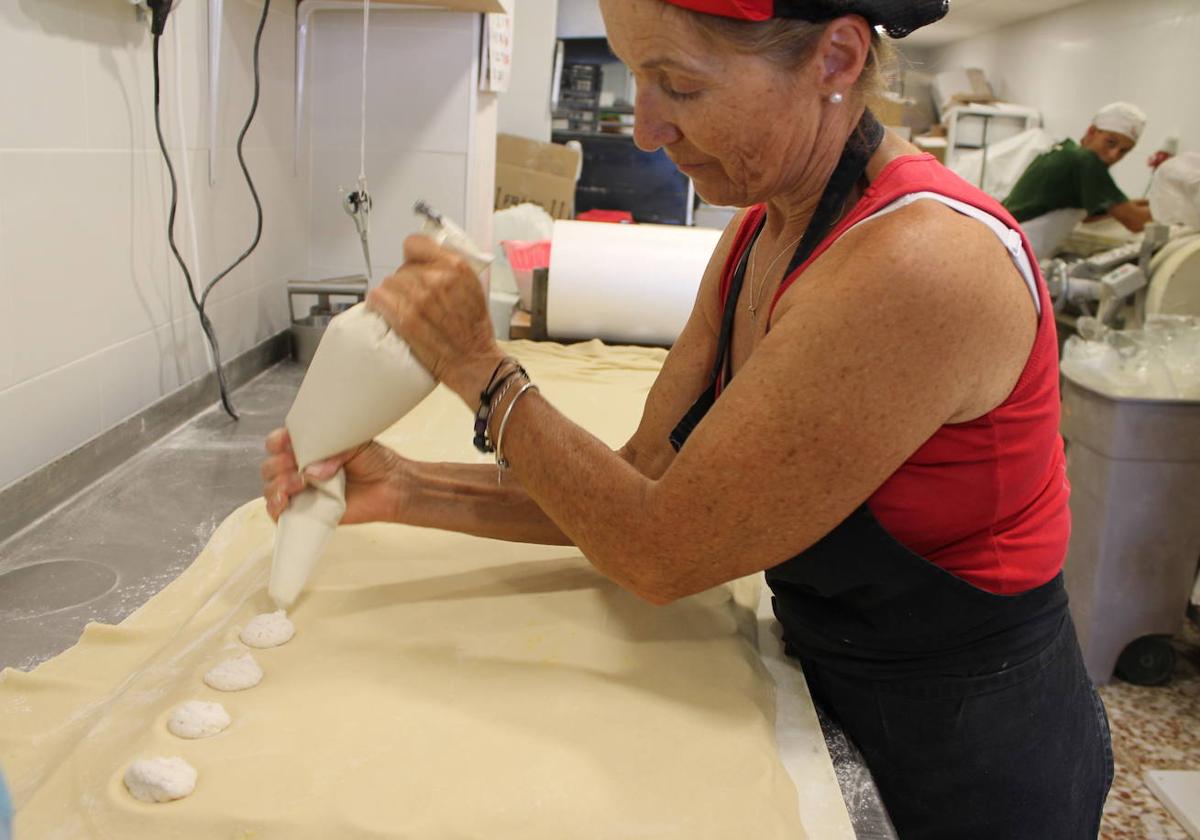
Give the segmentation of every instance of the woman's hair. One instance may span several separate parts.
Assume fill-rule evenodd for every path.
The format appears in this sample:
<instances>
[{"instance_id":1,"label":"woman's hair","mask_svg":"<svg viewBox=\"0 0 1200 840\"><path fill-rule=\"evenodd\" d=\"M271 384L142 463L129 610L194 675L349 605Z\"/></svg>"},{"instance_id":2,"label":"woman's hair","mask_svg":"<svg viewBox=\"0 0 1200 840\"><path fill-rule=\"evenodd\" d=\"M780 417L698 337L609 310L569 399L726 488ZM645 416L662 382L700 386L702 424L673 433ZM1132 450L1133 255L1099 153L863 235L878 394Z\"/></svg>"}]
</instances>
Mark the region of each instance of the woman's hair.
<instances>
[{"instance_id":1,"label":"woman's hair","mask_svg":"<svg viewBox=\"0 0 1200 840\"><path fill-rule=\"evenodd\" d=\"M685 15L702 35L714 44L721 45L738 53L762 56L789 70L801 67L811 60L828 24L783 18L777 18L759 22L744 21L696 12L673 6L675 10ZM877 30L872 30L870 51L861 76L855 86L855 92L865 97L878 94L885 88L884 74L893 62L895 53L889 42L883 39Z\"/></svg>"}]
</instances>

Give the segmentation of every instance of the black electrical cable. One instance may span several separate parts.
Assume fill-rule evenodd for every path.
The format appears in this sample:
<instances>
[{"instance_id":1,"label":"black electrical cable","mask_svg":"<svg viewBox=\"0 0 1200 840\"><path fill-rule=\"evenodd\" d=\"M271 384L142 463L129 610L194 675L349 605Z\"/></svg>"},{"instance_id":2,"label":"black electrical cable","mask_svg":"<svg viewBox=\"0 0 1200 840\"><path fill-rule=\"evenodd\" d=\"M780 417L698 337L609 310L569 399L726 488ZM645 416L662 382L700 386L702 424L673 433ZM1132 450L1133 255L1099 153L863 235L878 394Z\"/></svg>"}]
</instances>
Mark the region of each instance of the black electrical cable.
<instances>
[{"instance_id":1,"label":"black electrical cable","mask_svg":"<svg viewBox=\"0 0 1200 840\"><path fill-rule=\"evenodd\" d=\"M222 406L228 415L236 421L238 417L230 398L215 330L205 310L209 295L218 283L245 261L261 241L264 220L262 204L245 160L243 148L245 138L257 112L261 89L260 56L261 42L269 12L270 0L265 0L255 37L253 51L254 89L250 110L239 134L236 148L239 163L256 208L256 231L250 246L232 263L207 284L201 294L197 295L195 284L175 241L174 230L178 201L178 188L175 171L166 144L161 125L161 109L160 40L170 6L169 0L162 0L154 6L153 44L153 68L155 125L158 142L169 175L170 187L170 204L167 233L169 247L184 276L191 301L197 312L202 329L212 351Z\"/></svg>"}]
</instances>

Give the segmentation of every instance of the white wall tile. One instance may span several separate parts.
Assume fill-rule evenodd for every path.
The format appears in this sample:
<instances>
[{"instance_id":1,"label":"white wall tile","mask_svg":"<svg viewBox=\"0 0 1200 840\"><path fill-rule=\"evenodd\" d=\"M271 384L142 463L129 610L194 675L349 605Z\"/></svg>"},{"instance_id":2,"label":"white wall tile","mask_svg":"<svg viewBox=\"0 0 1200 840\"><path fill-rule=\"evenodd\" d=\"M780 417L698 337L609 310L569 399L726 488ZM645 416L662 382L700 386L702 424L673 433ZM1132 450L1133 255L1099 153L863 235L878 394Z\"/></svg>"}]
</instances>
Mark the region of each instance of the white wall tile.
<instances>
[{"instance_id":1,"label":"white wall tile","mask_svg":"<svg viewBox=\"0 0 1200 840\"><path fill-rule=\"evenodd\" d=\"M157 150L130 150L92 153L83 157L80 164L97 189L87 193L90 205L87 209L101 219L108 241L107 260L96 267L107 266L107 270L96 272L104 296L103 316L109 321L104 343L115 344L146 333L176 317L182 302L171 287L173 278L166 241L166 174Z\"/></svg>"},{"instance_id":2,"label":"white wall tile","mask_svg":"<svg viewBox=\"0 0 1200 840\"><path fill-rule=\"evenodd\" d=\"M291 321L285 289L274 284L265 284L256 289L257 299L257 306L256 310L258 318L257 331L259 335L270 336L290 327Z\"/></svg>"},{"instance_id":3,"label":"white wall tile","mask_svg":"<svg viewBox=\"0 0 1200 840\"><path fill-rule=\"evenodd\" d=\"M211 370L208 350L165 239L169 185L154 135L149 35L123 1L0 0L0 75L21 83L0 85L0 113L26 117L0 121L0 424L21 445L0 451L0 485L19 477ZM300 175L292 166L294 5L276 0L265 32L260 109L245 148L266 212L260 249L213 293L210 311L226 361L287 326L286 278L362 271L354 225L341 209L338 186L353 187L358 173L360 19L356 13L322 13L317 30L328 35L313 57L323 61ZM422 197L457 219L464 219L473 86L474 16L439 12L382 10L372 17L372 75L368 172L377 202L372 231L376 266L385 273L400 263L403 237L418 227L410 205ZM174 12L162 43L164 129L178 173L190 175L190 202L181 176L176 240L200 284L240 253L250 240L255 213L232 151L251 96L251 48L261 0L227 0L225 21L217 184L208 185L207 3L185 2Z\"/></svg>"},{"instance_id":4,"label":"white wall tile","mask_svg":"<svg viewBox=\"0 0 1200 840\"><path fill-rule=\"evenodd\" d=\"M0 429L4 430L5 445L0 448L0 486L4 486L79 445L100 432L103 428L100 395L101 369L98 358L93 356L0 392Z\"/></svg>"},{"instance_id":5,"label":"white wall tile","mask_svg":"<svg viewBox=\"0 0 1200 840\"><path fill-rule=\"evenodd\" d=\"M79 5L75 0L0 0L0 77L4 82L0 87L0 148L82 148L86 146L85 94L83 84L85 69Z\"/></svg>"},{"instance_id":6,"label":"white wall tile","mask_svg":"<svg viewBox=\"0 0 1200 840\"><path fill-rule=\"evenodd\" d=\"M131 8L124 3L78 3L81 22L80 39L86 71L83 75L88 146L95 149L148 149L156 146L153 118L153 99L151 51L151 40L147 24L139 21Z\"/></svg>"},{"instance_id":7,"label":"white wall tile","mask_svg":"<svg viewBox=\"0 0 1200 840\"><path fill-rule=\"evenodd\" d=\"M557 33L559 38L577 38L581 37L592 38L605 36L604 24L598 3L593 0L558 0ZM517 13L521 12L521 6L518 2Z\"/></svg>"},{"instance_id":8,"label":"white wall tile","mask_svg":"<svg viewBox=\"0 0 1200 840\"><path fill-rule=\"evenodd\" d=\"M102 426L108 428L120 422L159 399L176 386L176 381L163 377L161 350L156 330L107 348L99 354L101 375L100 388Z\"/></svg>"},{"instance_id":9,"label":"white wall tile","mask_svg":"<svg viewBox=\"0 0 1200 840\"><path fill-rule=\"evenodd\" d=\"M207 2L188 2L179 4L169 20L160 45L162 70L163 120L170 127L166 132L170 142L175 146L197 149L207 147L208 79L208 56ZM222 102L226 102L240 90L240 82L235 82L235 87L222 90ZM181 113L184 127L182 136L177 128ZM229 9L243 4L225 3L227 17ZM228 60L224 69L230 70Z\"/></svg>"},{"instance_id":10,"label":"white wall tile","mask_svg":"<svg viewBox=\"0 0 1200 840\"><path fill-rule=\"evenodd\" d=\"M262 242L254 257L255 262L253 273L256 285L271 284L282 289L287 279L305 277L308 262L309 186L307 170L299 176L293 173L291 156L276 149L249 149L247 159L261 194L269 196L289 196L289 203L277 202L272 211L265 216Z\"/></svg>"},{"instance_id":11,"label":"white wall tile","mask_svg":"<svg viewBox=\"0 0 1200 840\"><path fill-rule=\"evenodd\" d=\"M0 0L0 74L21 83L0 85L0 113L29 116L0 122L0 426L19 444L0 450L0 485L12 481L211 370L208 352L180 273L166 247L168 182L154 136L149 37L124 1ZM207 184L207 3L184 2L173 15L162 43L165 130L178 173L191 175L191 203L181 187L176 239L200 283L246 248L253 231L254 209L232 150L250 99L250 55L260 0L228 0L226 7L221 168L215 189ZM304 273L307 264L308 180L292 173L291 138L294 8L276 0L263 41L263 100L246 148L267 216L260 249L215 292L210 308L226 361L287 326L284 278Z\"/></svg>"},{"instance_id":12,"label":"white wall tile","mask_svg":"<svg viewBox=\"0 0 1200 840\"><path fill-rule=\"evenodd\" d=\"M227 362L239 352L256 344L260 338L258 334L259 318L258 311L259 297L258 290L254 289L212 304L210 317L214 324L222 354L222 362Z\"/></svg>"},{"instance_id":13,"label":"white wall tile","mask_svg":"<svg viewBox=\"0 0 1200 840\"><path fill-rule=\"evenodd\" d=\"M246 141L247 148L290 149L293 143L293 131L295 60L294 56L295 30L295 4L275 1L262 39L261 72L262 86L259 109ZM225 142L234 145L250 100L247 96L242 102L240 113L237 109L222 133ZM239 24L236 17L225 26L237 25L237 31L248 32L256 24L259 5L255 3L248 4L243 1L240 5L249 9L248 19ZM250 44L248 40L242 47L243 55L239 60L246 68L250 67ZM248 75L245 91L250 91Z\"/></svg>"},{"instance_id":14,"label":"white wall tile","mask_svg":"<svg viewBox=\"0 0 1200 840\"><path fill-rule=\"evenodd\" d=\"M160 350L160 375L165 382L176 382L178 388L212 371L209 351L197 317L193 312L188 315L172 322L155 332ZM229 348L222 348L227 354Z\"/></svg>"},{"instance_id":15,"label":"white wall tile","mask_svg":"<svg viewBox=\"0 0 1200 840\"><path fill-rule=\"evenodd\" d=\"M197 234L200 246L202 273L199 285L205 285L231 266L252 243L255 235L256 215L254 203L237 163L234 149L223 148L218 151L222 169L231 174L220 179L216 187L210 187L207 180L208 154L203 150L190 153L192 186L197 215ZM249 259L227 274L212 291L210 301L224 300L251 289L255 285L252 273L255 265ZM279 200L283 196L268 196L263 205L263 215L287 211L287 204ZM261 174L251 170L257 189L261 188Z\"/></svg>"},{"instance_id":16,"label":"white wall tile","mask_svg":"<svg viewBox=\"0 0 1200 840\"><path fill-rule=\"evenodd\" d=\"M387 9L382 7L372 14L369 59L367 148L413 149L466 152L469 128L469 113L464 106L475 81L470 71L470 59L475 48L472 16L455 13ZM310 54L313 63L311 129L314 150L359 144L361 129L361 59L362 37L361 15L353 12L331 11L315 14Z\"/></svg>"},{"instance_id":17,"label":"white wall tile","mask_svg":"<svg viewBox=\"0 0 1200 840\"><path fill-rule=\"evenodd\" d=\"M6 198L2 223L4 272L10 277L10 293L14 315L14 376L18 383L98 351L105 345L109 332L105 294L119 246L110 232L107 215L111 211L103 192L104 184L95 180L102 170L87 152L13 152L0 155Z\"/></svg>"}]
</instances>

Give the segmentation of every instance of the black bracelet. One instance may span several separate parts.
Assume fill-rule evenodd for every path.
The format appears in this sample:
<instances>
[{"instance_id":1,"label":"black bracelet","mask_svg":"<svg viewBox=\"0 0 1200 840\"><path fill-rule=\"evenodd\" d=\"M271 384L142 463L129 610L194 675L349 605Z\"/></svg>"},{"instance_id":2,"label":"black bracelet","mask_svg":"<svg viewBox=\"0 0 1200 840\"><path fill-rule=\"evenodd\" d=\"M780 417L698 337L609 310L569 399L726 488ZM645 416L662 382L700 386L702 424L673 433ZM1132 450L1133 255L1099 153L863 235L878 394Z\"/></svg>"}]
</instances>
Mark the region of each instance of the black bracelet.
<instances>
[{"instance_id":1,"label":"black bracelet","mask_svg":"<svg viewBox=\"0 0 1200 840\"><path fill-rule=\"evenodd\" d=\"M483 453L491 453L496 451L488 433L488 425L490 417L492 401L499 390L511 377L518 374L527 375L517 360L511 357L505 357L497 366L490 378L487 385L480 394L480 405L475 415L473 444L477 450ZM504 366L511 363L515 368L503 376L499 375Z\"/></svg>"}]
</instances>

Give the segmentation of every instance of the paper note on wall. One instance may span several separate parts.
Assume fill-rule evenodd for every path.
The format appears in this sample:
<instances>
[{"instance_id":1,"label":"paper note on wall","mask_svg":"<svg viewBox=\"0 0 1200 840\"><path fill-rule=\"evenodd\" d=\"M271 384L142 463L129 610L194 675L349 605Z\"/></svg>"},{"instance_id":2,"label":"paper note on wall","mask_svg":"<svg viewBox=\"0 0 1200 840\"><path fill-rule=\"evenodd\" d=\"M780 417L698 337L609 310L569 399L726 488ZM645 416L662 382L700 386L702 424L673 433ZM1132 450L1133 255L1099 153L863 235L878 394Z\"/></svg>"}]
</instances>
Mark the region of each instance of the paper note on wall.
<instances>
[{"instance_id":1,"label":"paper note on wall","mask_svg":"<svg viewBox=\"0 0 1200 840\"><path fill-rule=\"evenodd\" d=\"M485 92L502 93L508 90L511 76L512 54L512 19L510 14L486 14L485 19L485 27L481 68L480 90Z\"/></svg>"}]
</instances>

